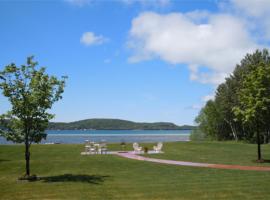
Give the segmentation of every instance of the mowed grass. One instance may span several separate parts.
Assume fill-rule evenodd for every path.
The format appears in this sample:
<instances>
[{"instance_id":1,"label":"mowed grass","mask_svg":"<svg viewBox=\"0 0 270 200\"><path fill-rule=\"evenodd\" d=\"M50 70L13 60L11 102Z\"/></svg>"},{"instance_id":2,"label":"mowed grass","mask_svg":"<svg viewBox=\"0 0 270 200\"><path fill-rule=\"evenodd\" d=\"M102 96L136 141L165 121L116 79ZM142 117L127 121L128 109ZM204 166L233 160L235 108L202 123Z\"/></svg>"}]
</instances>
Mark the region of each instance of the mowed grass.
<instances>
[{"instance_id":1,"label":"mowed grass","mask_svg":"<svg viewBox=\"0 0 270 200\"><path fill-rule=\"evenodd\" d=\"M237 165L260 166L270 166L270 144L262 145L262 157L267 162L261 163L256 163L257 155L257 144L249 144L238 142L173 142L164 144L164 149L163 147L164 154L147 155L147 157L159 158L163 159L178 160L206 163L221 164L233 164Z\"/></svg>"},{"instance_id":2,"label":"mowed grass","mask_svg":"<svg viewBox=\"0 0 270 200\"><path fill-rule=\"evenodd\" d=\"M131 160L111 155L103 155L81 156L80 153L83 149L83 145L33 145L31 148L31 171L42 179L34 182L20 181L16 179L24 173L24 158L23 153L24 147L20 145L10 146L1 145L0 148L0 198L5 200L12 199L93 199L107 200L114 199L118 200L135 199L145 200L158 199L156 200L167 199L171 200L179 199L270 199L270 192L269 188L270 176L269 172L210 169L203 168L187 167L165 165L141 161ZM154 156L177 160L202 161L214 163L226 163L258 165L252 162L256 157L256 145L228 143L180 143L168 143L164 144L166 154ZM270 149L268 145L263 146L265 157L269 157L269 153ZM112 149L120 149L119 144L109 146ZM152 144L143 146L152 146ZM130 149L130 145L126 148Z\"/></svg>"}]
</instances>

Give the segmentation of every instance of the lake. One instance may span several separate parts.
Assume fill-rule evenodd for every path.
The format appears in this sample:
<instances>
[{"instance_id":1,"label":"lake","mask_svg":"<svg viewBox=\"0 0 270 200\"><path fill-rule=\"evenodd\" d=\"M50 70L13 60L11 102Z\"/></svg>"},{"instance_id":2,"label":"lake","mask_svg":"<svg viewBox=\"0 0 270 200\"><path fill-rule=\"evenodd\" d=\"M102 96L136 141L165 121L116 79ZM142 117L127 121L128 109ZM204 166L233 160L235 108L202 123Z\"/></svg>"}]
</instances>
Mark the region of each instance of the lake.
<instances>
[{"instance_id":1,"label":"lake","mask_svg":"<svg viewBox=\"0 0 270 200\"><path fill-rule=\"evenodd\" d=\"M47 132L47 140L42 140L41 143L54 143L75 144L82 143L86 140L97 142L104 140L107 142L117 143L120 142L158 142L181 141L189 141L189 136L192 130L49 130L45 132ZM4 137L0 137L0 144L13 144L12 142L6 141Z\"/></svg>"}]
</instances>

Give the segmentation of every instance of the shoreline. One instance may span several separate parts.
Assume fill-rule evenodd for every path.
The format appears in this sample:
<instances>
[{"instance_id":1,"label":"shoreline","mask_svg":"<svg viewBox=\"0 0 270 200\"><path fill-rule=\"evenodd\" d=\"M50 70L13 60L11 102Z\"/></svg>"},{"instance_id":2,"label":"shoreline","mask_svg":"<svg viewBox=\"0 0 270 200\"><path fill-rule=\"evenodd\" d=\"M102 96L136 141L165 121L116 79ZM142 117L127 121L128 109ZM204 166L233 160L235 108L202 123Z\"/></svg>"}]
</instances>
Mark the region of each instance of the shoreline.
<instances>
[{"instance_id":1,"label":"shoreline","mask_svg":"<svg viewBox=\"0 0 270 200\"><path fill-rule=\"evenodd\" d=\"M191 131L195 129L193 129L48 129L45 131Z\"/></svg>"},{"instance_id":2,"label":"shoreline","mask_svg":"<svg viewBox=\"0 0 270 200\"><path fill-rule=\"evenodd\" d=\"M140 133L136 134L128 133L118 133L98 134L84 133L86 134L74 133L49 133L46 135L55 136L188 136L191 134L189 133L170 134L166 133L154 134L150 134Z\"/></svg>"},{"instance_id":3,"label":"shoreline","mask_svg":"<svg viewBox=\"0 0 270 200\"><path fill-rule=\"evenodd\" d=\"M139 130L137 131L112 131L106 130L102 131L90 130L86 131L78 130L73 130L69 131L46 131L47 135L46 140L42 140L41 143L50 143L73 144L81 144L88 140L92 141L97 142L104 140L108 143L115 143L124 142L128 143L137 142L142 143L161 142L184 141L189 141L189 138L191 131L176 130L146 131ZM0 136L0 144L13 144L12 142L6 141L6 139Z\"/></svg>"}]
</instances>

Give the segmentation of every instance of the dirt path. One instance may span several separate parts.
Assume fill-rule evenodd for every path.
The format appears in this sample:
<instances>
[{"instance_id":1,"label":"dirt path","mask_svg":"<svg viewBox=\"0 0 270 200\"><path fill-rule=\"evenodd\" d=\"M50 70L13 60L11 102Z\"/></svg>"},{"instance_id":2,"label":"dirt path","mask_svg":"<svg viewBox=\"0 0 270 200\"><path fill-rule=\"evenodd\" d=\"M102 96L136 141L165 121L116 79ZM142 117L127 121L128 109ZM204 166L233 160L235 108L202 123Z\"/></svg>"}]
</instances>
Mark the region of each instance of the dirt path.
<instances>
[{"instance_id":1,"label":"dirt path","mask_svg":"<svg viewBox=\"0 0 270 200\"><path fill-rule=\"evenodd\" d=\"M184 166L201 167L209 168L224 169L233 169L240 170L259 171L270 171L270 167L249 166L233 165L216 164L200 163L190 162L182 161L166 160L162 159L150 158L144 157L140 155L137 155L131 152L128 152L124 153L117 153L115 154L121 157L137 160L152 162L165 164L174 165Z\"/></svg>"}]
</instances>

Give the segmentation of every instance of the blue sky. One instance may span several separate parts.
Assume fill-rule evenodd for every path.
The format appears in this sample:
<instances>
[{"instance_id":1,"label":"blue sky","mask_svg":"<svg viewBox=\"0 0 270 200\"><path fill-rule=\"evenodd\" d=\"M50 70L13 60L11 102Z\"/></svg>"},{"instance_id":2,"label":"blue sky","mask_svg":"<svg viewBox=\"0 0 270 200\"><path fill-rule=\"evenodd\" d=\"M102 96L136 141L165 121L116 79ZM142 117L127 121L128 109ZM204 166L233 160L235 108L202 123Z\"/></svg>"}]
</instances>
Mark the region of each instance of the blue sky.
<instances>
[{"instance_id":1,"label":"blue sky","mask_svg":"<svg viewBox=\"0 0 270 200\"><path fill-rule=\"evenodd\" d=\"M56 103L51 112L57 115L53 121L72 121L89 118L117 118L138 121L152 122L157 121L167 121L179 124L193 124L196 116L206 100L213 98L215 88L233 69L235 65L247 52L251 52L258 48L269 47L270 25L264 18L269 15L270 4L263 0L259 4L254 1L252 8L246 4L251 2L238 0L226 1L150 0L120 0L110 1L80 0L64 0L60 1L0 1L0 70L9 63L14 62L19 65L24 63L27 56L34 55L41 66L46 66L49 74L60 76L65 75L69 76L62 100ZM1 96L0 111L2 113L8 110L10 106L5 97Z\"/></svg>"}]
</instances>

